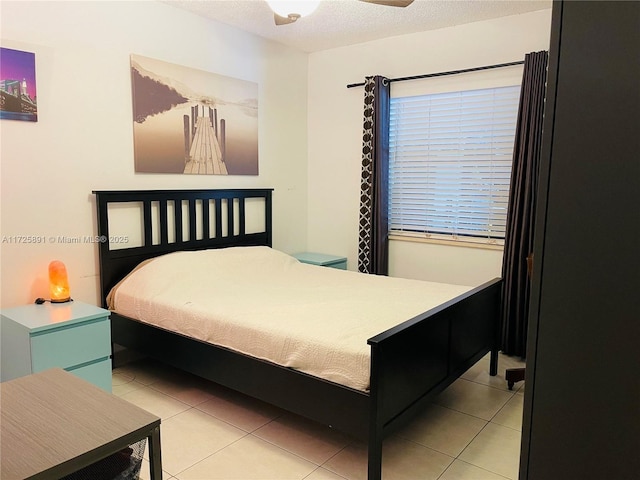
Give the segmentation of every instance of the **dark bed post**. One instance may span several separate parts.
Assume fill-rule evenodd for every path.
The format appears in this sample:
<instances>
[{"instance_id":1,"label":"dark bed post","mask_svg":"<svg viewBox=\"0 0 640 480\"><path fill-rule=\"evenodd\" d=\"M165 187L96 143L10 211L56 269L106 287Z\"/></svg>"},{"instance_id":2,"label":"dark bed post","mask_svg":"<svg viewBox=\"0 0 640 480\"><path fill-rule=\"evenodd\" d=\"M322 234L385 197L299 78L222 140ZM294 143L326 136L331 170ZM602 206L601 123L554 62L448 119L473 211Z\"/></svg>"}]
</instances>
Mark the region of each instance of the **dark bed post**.
<instances>
[{"instance_id":1,"label":"dark bed post","mask_svg":"<svg viewBox=\"0 0 640 480\"><path fill-rule=\"evenodd\" d=\"M377 432L371 435L369 439L368 452L368 473L367 480L382 480L382 442L381 433Z\"/></svg>"},{"instance_id":2,"label":"dark bed post","mask_svg":"<svg viewBox=\"0 0 640 480\"><path fill-rule=\"evenodd\" d=\"M498 357L501 333L501 317L499 308L502 304L503 286L503 280L500 280L500 287L498 290L499 292L497 296L496 304L498 307L495 314L495 333L493 342L493 346L491 350L490 357L490 376L496 376L498 369Z\"/></svg>"},{"instance_id":3,"label":"dark bed post","mask_svg":"<svg viewBox=\"0 0 640 480\"><path fill-rule=\"evenodd\" d=\"M101 299L100 297L102 307L106 308L106 295L103 294L108 286L105 283L105 275L103 265L107 262L109 247L109 232L108 217L107 202L105 198L97 192L93 191L96 197L96 203L98 234L102 237L99 242L98 245L99 262L101 266L99 274Z\"/></svg>"},{"instance_id":4,"label":"dark bed post","mask_svg":"<svg viewBox=\"0 0 640 480\"><path fill-rule=\"evenodd\" d=\"M378 370L378 363L380 352L377 344L369 341L371 349L370 370L370 389L369 410L370 418L368 448L368 480L381 480L382 476L382 455L383 433L382 409L383 389L381 376Z\"/></svg>"},{"instance_id":5,"label":"dark bed post","mask_svg":"<svg viewBox=\"0 0 640 480\"><path fill-rule=\"evenodd\" d=\"M491 350L490 359L490 376L495 376L497 375L498 363L498 351L497 347L495 347Z\"/></svg>"},{"instance_id":6,"label":"dark bed post","mask_svg":"<svg viewBox=\"0 0 640 480\"><path fill-rule=\"evenodd\" d=\"M265 195L265 219L267 235L267 242L269 247L272 247L272 197L273 191L267 191Z\"/></svg>"}]
</instances>

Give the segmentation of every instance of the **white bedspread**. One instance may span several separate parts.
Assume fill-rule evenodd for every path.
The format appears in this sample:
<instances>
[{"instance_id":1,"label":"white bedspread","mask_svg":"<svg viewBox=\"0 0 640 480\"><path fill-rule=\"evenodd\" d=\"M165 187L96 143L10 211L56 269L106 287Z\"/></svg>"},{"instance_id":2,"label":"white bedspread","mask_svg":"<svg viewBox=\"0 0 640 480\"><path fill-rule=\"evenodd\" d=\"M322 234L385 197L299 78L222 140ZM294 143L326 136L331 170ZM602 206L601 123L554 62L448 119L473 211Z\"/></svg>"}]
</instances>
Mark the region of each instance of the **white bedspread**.
<instances>
[{"instance_id":1,"label":"white bedspread","mask_svg":"<svg viewBox=\"0 0 640 480\"><path fill-rule=\"evenodd\" d=\"M110 308L120 314L201 340L225 347L360 390L367 390L369 386L369 338L471 289L471 287L369 275L300 263L295 258L267 247L235 247L194 252L177 252L154 259L127 276L112 293Z\"/></svg>"}]
</instances>

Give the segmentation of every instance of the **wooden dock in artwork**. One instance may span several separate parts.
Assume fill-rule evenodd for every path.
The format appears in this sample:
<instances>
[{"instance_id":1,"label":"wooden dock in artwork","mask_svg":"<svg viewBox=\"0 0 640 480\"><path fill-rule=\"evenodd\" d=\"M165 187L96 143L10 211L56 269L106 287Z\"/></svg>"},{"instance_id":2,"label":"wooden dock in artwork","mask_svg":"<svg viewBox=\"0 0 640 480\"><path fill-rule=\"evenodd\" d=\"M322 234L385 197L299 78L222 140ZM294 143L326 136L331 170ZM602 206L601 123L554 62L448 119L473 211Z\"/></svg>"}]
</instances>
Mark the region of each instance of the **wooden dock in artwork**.
<instances>
[{"instance_id":1,"label":"wooden dock in artwork","mask_svg":"<svg viewBox=\"0 0 640 480\"><path fill-rule=\"evenodd\" d=\"M198 115L198 107L192 107L192 123L188 115L184 115L185 143L185 161L184 174L207 174L228 175L225 159L225 123L222 119L219 131L217 127L217 112L209 107L209 115Z\"/></svg>"}]
</instances>

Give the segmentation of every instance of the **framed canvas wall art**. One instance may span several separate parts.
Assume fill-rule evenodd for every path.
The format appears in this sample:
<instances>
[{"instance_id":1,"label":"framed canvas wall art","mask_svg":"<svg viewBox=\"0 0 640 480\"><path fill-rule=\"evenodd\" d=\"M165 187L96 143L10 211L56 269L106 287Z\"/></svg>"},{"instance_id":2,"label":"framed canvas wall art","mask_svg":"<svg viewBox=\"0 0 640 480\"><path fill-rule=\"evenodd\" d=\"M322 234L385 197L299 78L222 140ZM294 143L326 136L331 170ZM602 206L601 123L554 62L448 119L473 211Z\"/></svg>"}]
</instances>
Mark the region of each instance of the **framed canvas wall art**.
<instances>
[{"instance_id":1,"label":"framed canvas wall art","mask_svg":"<svg viewBox=\"0 0 640 480\"><path fill-rule=\"evenodd\" d=\"M140 173L207 174L216 175L258 175L258 83L233 78L136 55L131 55L135 172Z\"/></svg>"},{"instance_id":2,"label":"framed canvas wall art","mask_svg":"<svg viewBox=\"0 0 640 480\"><path fill-rule=\"evenodd\" d=\"M0 47L0 119L7 119L36 122L38 118L36 86L35 57L34 53Z\"/></svg>"}]
</instances>

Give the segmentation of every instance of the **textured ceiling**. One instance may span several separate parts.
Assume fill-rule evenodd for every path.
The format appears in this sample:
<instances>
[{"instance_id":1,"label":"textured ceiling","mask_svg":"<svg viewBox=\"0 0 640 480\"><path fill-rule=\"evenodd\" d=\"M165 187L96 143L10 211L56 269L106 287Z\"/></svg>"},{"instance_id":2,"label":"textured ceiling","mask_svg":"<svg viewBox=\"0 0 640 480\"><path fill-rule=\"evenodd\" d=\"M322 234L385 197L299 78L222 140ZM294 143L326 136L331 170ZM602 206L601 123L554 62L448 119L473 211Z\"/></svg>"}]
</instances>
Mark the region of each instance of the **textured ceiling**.
<instances>
[{"instance_id":1,"label":"textured ceiling","mask_svg":"<svg viewBox=\"0 0 640 480\"><path fill-rule=\"evenodd\" d=\"M165 3L238 28L306 52L317 51L415 32L435 29L550 8L552 0L533 1L521 0L416 0L407 8L400 8L376 5L353 0L323 0L316 11L292 24L275 26L272 12L264 0L164 0Z\"/></svg>"}]
</instances>

